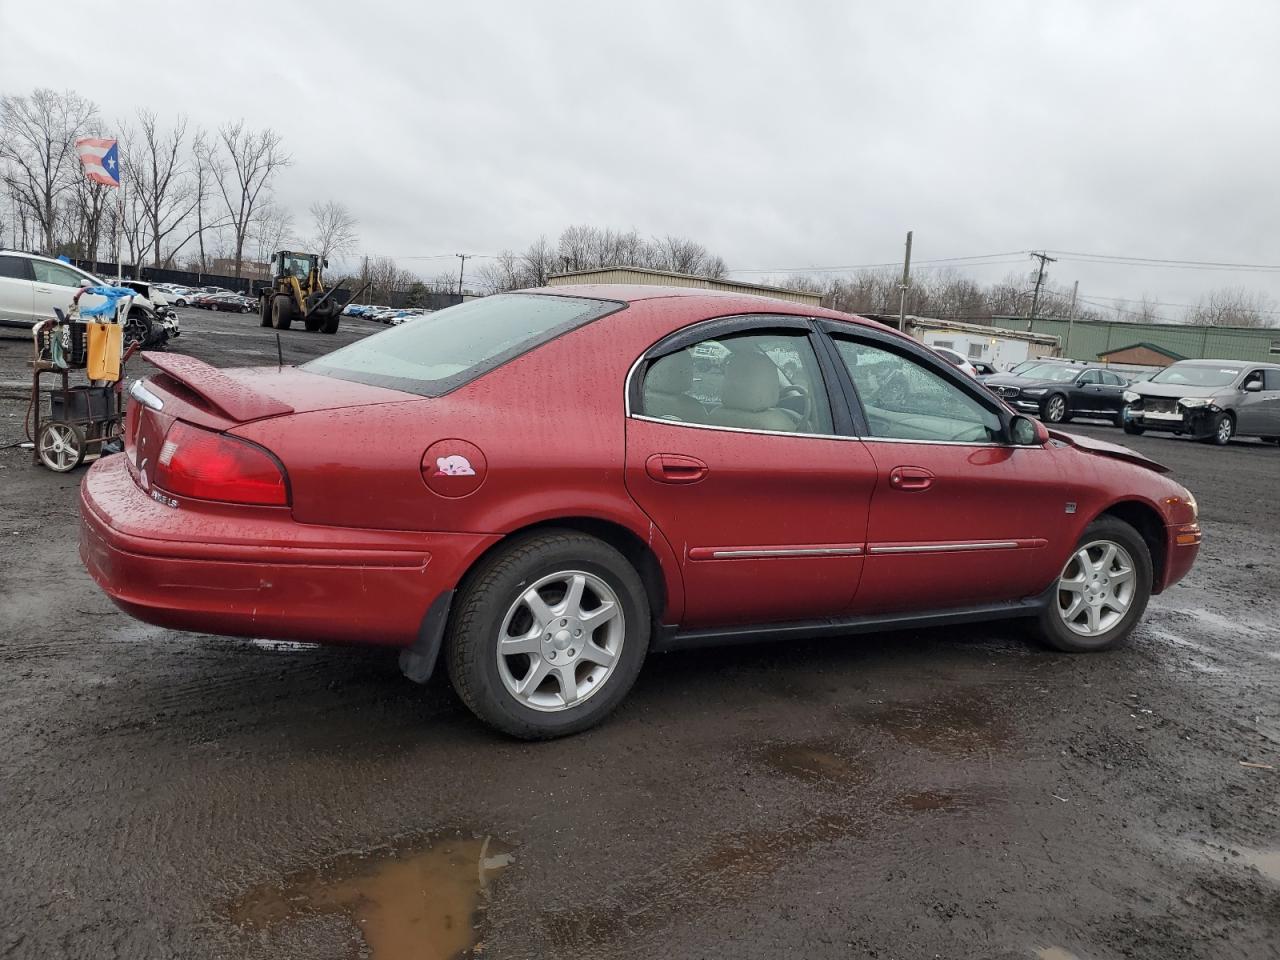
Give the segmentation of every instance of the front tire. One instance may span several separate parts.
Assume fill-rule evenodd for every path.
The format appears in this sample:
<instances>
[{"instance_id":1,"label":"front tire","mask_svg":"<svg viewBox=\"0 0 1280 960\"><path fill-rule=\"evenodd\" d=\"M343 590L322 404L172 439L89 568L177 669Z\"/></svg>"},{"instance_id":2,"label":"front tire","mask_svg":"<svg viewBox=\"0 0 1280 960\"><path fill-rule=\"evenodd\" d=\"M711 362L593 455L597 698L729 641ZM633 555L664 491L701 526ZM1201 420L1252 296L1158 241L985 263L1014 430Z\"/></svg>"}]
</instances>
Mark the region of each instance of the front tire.
<instances>
[{"instance_id":1,"label":"front tire","mask_svg":"<svg viewBox=\"0 0 1280 960\"><path fill-rule=\"evenodd\" d=\"M1047 423L1061 423L1068 420L1066 398L1059 393L1046 398L1041 407L1041 419Z\"/></svg>"},{"instance_id":2,"label":"front tire","mask_svg":"<svg viewBox=\"0 0 1280 960\"><path fill-rule=\"evenodd\" d=\"M1214 431L1210 439L1213 444L1223 446L1229 444L1234 435L1235 429L1235 421L1233 415L1227 411L1219 415L1214 427Z\"/></svg>"},{"instance_id":3,"label":"front tire","mask_svg":"<svg viewBox=\"0 0 1280 960\"><path fill-rule=\"evenodd\" d=\"M1122 420L1123 429L1126 434L1133 435L1141 435L1145 433L1145 428L1131 422Z\"/></svg>"},{"instance_id":4,"label":"front tire","mask_svg":"<svg viewBox=\"0 0 1280 960\"><path fill-rule=\"evenodd\" d=\"M639 574L616 549L596 538L568 530L553 530L516 540L487 560L466 579L452 613L446 637L448 674L460 698L477 717L500 731L522 739L547 739L580 732L601 722L624 698L638 675L648 649L651 611Z\"/></svg>"},{"instance_id":5,"label":"front tire","mask_svg":"<svg viewBox=\"0 0 1280 960\"><path fill-rule=\"evenodd\" d=\"M1149 549L1140 534L1130 525L1114 517L1103 516L1087 527L1057 581L1051 599L1036 621L1037 633L1046 646L1065 652L1093 652L1111 648L1125 640L1143 615L1152 590L1153 570Z\"/></svg>"},{"instance_id":6,"label":"front tire","mask_svg":"<svg viewBox=\"0 0 1280 960\"><path fill-rule=\"evenodd\" d=\"M276 330L289 330L296 311L294 303L287 295L276 295L272 301L272 324Z\"/></svg>"}]
</instances>

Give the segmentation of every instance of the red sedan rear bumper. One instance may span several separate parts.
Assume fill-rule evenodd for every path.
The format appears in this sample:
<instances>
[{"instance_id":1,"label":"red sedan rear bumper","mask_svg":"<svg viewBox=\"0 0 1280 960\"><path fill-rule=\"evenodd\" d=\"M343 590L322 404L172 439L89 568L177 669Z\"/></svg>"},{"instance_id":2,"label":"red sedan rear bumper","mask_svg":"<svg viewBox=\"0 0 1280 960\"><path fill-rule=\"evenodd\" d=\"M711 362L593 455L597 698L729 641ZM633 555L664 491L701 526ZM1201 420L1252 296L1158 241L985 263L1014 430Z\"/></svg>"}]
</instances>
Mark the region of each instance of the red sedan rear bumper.
<instances>
[{"instance_id":1,"label":"red sedan rear bumper","mask_svg":"<svg viewBox=\"0 0 1280 960\"><path fill-rule=\"evenodd\" d=\"M175 508L151 498L130 477L124 456L112 456L93 465L81 485L81 558L90 573L115 604L143 621L175 629L220 634L316 642L408 646L414 642L428 607L441 592L452 589L473 561L497 536L344 528L295 523L287 508L242 507L180 500Z\"/></svg>"}]
</instances>

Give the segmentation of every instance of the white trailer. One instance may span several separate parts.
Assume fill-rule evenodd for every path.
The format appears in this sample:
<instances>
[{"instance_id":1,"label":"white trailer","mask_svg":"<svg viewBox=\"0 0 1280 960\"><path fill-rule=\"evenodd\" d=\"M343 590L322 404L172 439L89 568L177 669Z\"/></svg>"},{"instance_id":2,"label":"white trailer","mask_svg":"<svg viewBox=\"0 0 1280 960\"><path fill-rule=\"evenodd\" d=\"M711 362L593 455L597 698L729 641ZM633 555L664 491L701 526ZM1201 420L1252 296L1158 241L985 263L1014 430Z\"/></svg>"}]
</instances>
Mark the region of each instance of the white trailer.
<instances>
[{"instance_id":1,"label":"white trailer","mask_svg":"<svg viewBox=\"0 0 1280 960\"><path fill-rule=\"evenodd\" d=\"M1060 342L1058 337L974 324L907 316L904 332L930 347L942 347L954 350L972 361L985 361L1001 372L1024 360L1042 357L1056 357L1060 355Z\"/></svg>"}]
</instances>

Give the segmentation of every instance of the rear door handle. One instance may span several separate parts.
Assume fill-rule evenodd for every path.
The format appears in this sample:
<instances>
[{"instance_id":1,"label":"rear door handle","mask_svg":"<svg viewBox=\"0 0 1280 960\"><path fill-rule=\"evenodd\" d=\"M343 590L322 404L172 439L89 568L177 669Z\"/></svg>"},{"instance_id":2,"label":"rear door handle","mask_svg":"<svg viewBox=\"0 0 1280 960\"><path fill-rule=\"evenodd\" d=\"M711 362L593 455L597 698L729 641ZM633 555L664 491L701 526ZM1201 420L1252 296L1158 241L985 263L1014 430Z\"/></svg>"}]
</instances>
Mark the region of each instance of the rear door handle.
<instances>
[{"instance_id":1,"label":"rear door handle","mask_svg":"<svg viewBox=\"0 0 1280 960\"><path fill-rule=\"evenodd\" d=\"M689 484L698 482L706 476L708 468L705 462L693 457L676 454L653 454L646 461L646 473L652 479L659 482L671 484Z\"/></svg>"},{"instance_id":2,"label":"rear door handle","mask_svg":"<svg viewBox=\"0 0 1280 960\"><path fill-rule=\"evenodd\" d=\"M899 466L892 469L889 476L890 488L907 492L923 491L930 488L935 478L934 474L926 468L915 466Z\"/></svg>"}]
</instances>

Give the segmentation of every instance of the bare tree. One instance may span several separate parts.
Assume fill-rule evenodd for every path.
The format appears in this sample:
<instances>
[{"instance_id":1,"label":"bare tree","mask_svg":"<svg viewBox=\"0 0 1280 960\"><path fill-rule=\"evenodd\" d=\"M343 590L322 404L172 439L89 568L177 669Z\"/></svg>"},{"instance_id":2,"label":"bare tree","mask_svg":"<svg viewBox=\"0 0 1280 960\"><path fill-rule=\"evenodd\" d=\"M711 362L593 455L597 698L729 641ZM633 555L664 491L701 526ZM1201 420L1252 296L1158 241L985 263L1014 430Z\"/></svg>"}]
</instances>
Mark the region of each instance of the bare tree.
<instances>
[{"instance_id":1,"label":"bare tree","mask_svg":"<svg viewBox=\"0 0 1280 960\"><path fill-rule=\"evenodd\" d=\"M311 204L309 212L313 220L313 249L325 261L331 256L349 252L355 245L357 238L355 229L357 221L344 204L333 200L321 202L317 201Z\"/></svg>"},{"instance_id":2,"label":"bare tree","mask_svg":"<svg viewBox=\"0 0 1280 960\"><path fill-rule=\"evenodd\" d=\"M160 267L162 260L162 248L166 240L192 213L199 201L195 190L189 181L184 145L186 139L187 121L181 117L167 133L159 130L155 113L140 109L137 114L140 129L136 136L132 135L126 145L125 166L129 181L129 188L138 198L147 227L146 233L153 266Z\"/></svg>"},{"instance_id":3,"label":"bare tree","mask_svg":"<svg viewBox=\"0 0 1280 960\"><path fill-rule=\"evenodd\" d=\"M235 277L241 277L244 247L253 226L259 206L266 198L265 192L273 175L292 161L282 150L280 136L270 129L254 132L247 129L243 120L220 127L217 141L225 155L225 165L210 157L209 170L226 209L234 238Z\"/></svg>"},{"instance_id":4,"label":"bare tree","mask_svg":"<svg viewBox=\"0 0 1280 960\"><path fill-rule=\"evenodd\" d=\"M1280 321L1280 312L1274 299L1262 292L1250 291L1240 287L1230 287L1213 290L1201 297L1187 315L1187 322L1207 326L1233 326L1259 328L1277 325Z\"/></svg>"},{"instance_id":5,"label":"bare tree","mask_svg":"<svg viewBox=\"0 0 1280 960\"><path fill-rule=\"evenodd\" d=\"M260 206L252 227L252 236L256 243L256 260L263 262L269 261L275 253L293 242L295 238L293 216L291 211L272 202L268 202Z\"/></svg>"},{"instance_id":6,"label":"bare tree","mask_svg":"<svg viewBox=\"0 0 1280 960\"><path fill-rule=\"evenodd\" d=\"M45 252L52 252L55 246L60 198L73 187L80 174L73 141L91 129L98 119L97 108L94 103L70 91L61 93L42 87L28 96L0 96L0 165L10 192L38 225Z\"/></svg>"}]
</instances>

